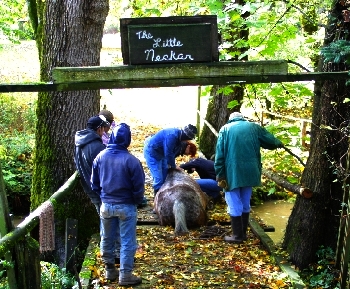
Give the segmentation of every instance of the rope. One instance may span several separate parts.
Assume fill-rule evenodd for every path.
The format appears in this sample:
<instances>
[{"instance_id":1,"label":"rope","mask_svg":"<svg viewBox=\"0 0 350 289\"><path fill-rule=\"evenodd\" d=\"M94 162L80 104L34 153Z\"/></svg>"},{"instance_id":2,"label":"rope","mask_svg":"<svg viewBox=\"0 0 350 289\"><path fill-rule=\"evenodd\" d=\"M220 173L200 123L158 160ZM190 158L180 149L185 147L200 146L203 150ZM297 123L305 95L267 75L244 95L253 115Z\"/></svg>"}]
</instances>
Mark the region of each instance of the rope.
<instances>
[{"instance_id":1,"label":"rope","mask_svg":"<svg viewBox=\"0 0 350 289\"><path fill-rule=\"evenodd\" d=\"M39 236L40 252L51 251L55 250L55 243L54 216L54 208L51 202L47 201L42 204L42 205L41 209L39 213Z\"/></svg>"}]
</instances>

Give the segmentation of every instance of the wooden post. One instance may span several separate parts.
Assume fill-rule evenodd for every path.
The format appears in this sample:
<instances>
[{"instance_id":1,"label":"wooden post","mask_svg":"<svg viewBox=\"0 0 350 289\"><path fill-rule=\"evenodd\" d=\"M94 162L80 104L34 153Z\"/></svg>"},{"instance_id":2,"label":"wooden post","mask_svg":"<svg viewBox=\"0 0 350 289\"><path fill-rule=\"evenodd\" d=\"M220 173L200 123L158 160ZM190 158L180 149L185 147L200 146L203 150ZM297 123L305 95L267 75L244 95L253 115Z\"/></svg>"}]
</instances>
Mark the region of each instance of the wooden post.
<instances>
[{"instance_id":1,"label":"wooden post","mask_svg":"<svg viewBox=\"0 0 350 289\"><path fill-rule=\"evenodd\" d=\"M198 138L200 134L200 113L201 107L200 103L201 95L201 86L198 86L197 104L197 130L198 130L197 134Z\"/></svg>"},{"instance_id":2,"label":"wooden post","mask_svg":"<svg viewBox=\"0 0 350 289\"><path fill-rule=\"evenodd\" d=\"M1 238L11 231L13 228L12 221L9 212L7 197L6 195L4 182L1 164L0 167L0 238ZM17 289L17 284L16 279L15 272L14 268L9 267L7 270L7 275L9 287L11 289ZM12 262L12 253L9 251L5 253L5 260L10 263Z\"/></svg>"},{"instance_id":3,"label":"wooden post","mask_svg":"<svg viewBox=\"0 0 350 289\"><path fill-rule=\"evenodd\" d=\"M67 273L68 272L69 272L73 274L77 273L75 271L75 250L77 246L77 235L78 221L75 219L67 218L66 221L66 232L65 236L66 240L65 239L66 244L65 245L65 255L66 261L65 259Z\"/></svg>"},{"instance_id":4,"label":"wooden post","mask_svg":"<svg viewBox=\"0 0 350 289\"><path fill-rule=\"evenodd\" d=\"M306 129L307 123L305 121L301 121L301 143L303 148L307 148L306 139L305 141L306 133Z\"/></svg>"},{"instance_id":5,"label":"wooden post","mask_svg":"<svg viewBox=\"0 0 350 289\"><path fill-rule=\"evenodd\" d=\"M25 236L23 240L18 241L15 246L16 260L16 271L18 288L25 289L34 289L41 288L41 275L40 258L39 245L36 240L29 236Z\"/></svg>"},{"instance_id":6,"label":"wooden post","mask_svg":"<svg viewBox=\"0 0 350 289\"><path fill-rule=\"evenodd\" d=\"M343 289L347 288L348 281L349 277L348 271L349 267L348 262L349 262L350 246L350 239L349 214L349 207L350 203L349 194L349 178L346 178L344 182L343 203L348 205L343 207L341 214L340 223L338 234L338 239L336 251L336 267L340 269L340 288ZM350 152L348 152L347 158L347 162L346 173L348 174L350 167ZM350 138L348 144L350 145Z\"/></svg>"}]
</instances>

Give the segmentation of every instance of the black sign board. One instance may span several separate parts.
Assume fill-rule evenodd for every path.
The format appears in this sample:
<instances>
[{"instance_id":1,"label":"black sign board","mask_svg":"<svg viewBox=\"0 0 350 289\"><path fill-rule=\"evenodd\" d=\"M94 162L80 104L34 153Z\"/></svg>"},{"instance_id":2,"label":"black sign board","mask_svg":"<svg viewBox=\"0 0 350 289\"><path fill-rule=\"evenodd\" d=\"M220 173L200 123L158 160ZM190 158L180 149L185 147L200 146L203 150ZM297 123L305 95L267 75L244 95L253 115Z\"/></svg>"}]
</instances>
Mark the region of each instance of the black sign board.
<instances>
[{"instance_id":1,"label":"black sign board","mask_svg":"<svg viewBox=\"0 0 350 289\"><path fill-rule=\"evenodd\" d=\"M141 64L156 64L173 63L196 62L211 62L218 61L218 44L217 21L217 17L209 14L204 16L185 16L163 17L129 18L120 19L122 51L123 63L132 65Z\"/></svg>"}]
</instances>

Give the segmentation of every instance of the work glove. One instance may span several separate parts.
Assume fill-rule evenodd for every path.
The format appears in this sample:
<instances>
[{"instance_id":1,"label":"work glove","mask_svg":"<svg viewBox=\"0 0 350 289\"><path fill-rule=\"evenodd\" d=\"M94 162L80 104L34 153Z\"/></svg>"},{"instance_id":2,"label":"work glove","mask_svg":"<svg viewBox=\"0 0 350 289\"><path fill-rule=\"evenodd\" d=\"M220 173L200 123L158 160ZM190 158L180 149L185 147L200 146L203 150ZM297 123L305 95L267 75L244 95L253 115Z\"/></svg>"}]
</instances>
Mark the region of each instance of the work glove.
<instances>
[{"instance_id":1,"label":"work glove","mask_svg":"<svg viewBox=\"0 0 350 289\"><path fill-rule=\"evenodd\" d=\"M217 183L219 187L220 187L224 189L228 188L227 187L227 183L225 179L218 179Z\"/></svg>"}]
</instances>

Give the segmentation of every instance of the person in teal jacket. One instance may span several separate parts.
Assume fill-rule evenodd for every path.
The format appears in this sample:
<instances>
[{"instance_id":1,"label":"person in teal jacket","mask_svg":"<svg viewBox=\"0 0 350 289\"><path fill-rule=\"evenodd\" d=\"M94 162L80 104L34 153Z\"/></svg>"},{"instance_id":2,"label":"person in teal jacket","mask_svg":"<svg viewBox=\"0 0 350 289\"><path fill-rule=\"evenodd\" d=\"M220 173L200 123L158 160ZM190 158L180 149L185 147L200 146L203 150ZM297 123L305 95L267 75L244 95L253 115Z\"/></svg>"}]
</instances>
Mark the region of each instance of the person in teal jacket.
<instances>
[{"instance_id":1,"label":"person in teal jacket","mask_svg":"<svg viewBox=\"0 0 350 289\"><path fill-rule=\"evenodd\" d=\"M216 146L215 161L214 165L217 180L220 186L224 187L225 194L225 198L228 208L228 212L230 216L233 235L225 237L225 241L235 243L241 243L247 239L247 231L250 209L250 200L252 193L252 187L261 185L261 177L262 169L260 148L272 150L283 147L282 142L264 128L257 124L246 120L241 113L235 112L230 115L229 120L220 130Z\"/></svg>"}]
</instances>

